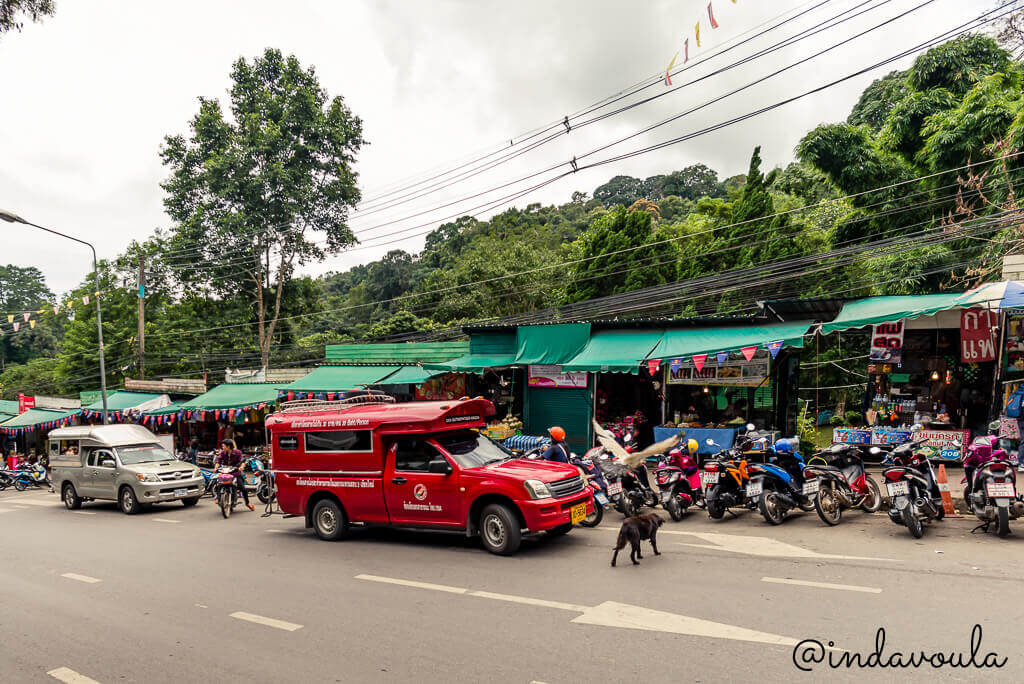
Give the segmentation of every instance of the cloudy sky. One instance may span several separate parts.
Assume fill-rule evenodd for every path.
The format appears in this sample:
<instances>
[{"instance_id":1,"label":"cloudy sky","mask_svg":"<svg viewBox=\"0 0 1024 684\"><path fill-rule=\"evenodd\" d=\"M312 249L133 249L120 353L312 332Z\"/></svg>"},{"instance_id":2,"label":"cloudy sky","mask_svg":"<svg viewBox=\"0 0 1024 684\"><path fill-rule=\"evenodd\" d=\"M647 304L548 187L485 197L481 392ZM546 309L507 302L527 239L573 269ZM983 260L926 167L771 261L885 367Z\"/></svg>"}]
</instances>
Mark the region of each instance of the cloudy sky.
<instances>
[{"instance_id":1,"label":"cloudy sky","mask_svg":"<svg viewBox=\"0 0 1024 684\"><path fill-rule=\"evenodd\" d=\"M276 47L315 67L328 93L342 96L363 121L369 145L359 154L358 169L367 209L351 219L362 245L307 271L314 274L371 260L394 248L419 251L425 232L450 216L478 211L477 206L531 186L527 181L463 202L458 200L510 182L577 157L595 161L690 133L854 72L950 30L995 5L994 0L712 0L719 29L708 26L705 0L515 0L268 1L186 0L164 3L117 0L57 0L56 16L0 38L0 206L32 221L94 241L101 257L113 257L129 243L167 225L159 183L166 175L158 154L164 135L185 132L200 96L225 98L232 61ZM753 146L760 145L767 165L787 164L800 137L817 123L843 120L864 86L893 68L906 68L911 57L746 122L626 160L585 170L517 199L516 204L566 202L574 189L589 192L615 174L649 176L703 161L725 177L746 170ZM691 69L672 78L676 86L733 63L836 16L863 15L613 117L584 127L465 181L371 214L397 189L479 155L506 148L509 142L663 71L688 36ZM63 292L79 283L91 267L86 252L27 227L0 223L0 263L40 266L53 290ZM920 6L910 14L749 89L594 155L587 152L695 107ZM806 12L781 28L721 55L716 52L751 36L754 30ZM701 21L701 48L695 47L694 23ZM662 84L644 94L666 92Z\"/></svg>"}]
</instances>

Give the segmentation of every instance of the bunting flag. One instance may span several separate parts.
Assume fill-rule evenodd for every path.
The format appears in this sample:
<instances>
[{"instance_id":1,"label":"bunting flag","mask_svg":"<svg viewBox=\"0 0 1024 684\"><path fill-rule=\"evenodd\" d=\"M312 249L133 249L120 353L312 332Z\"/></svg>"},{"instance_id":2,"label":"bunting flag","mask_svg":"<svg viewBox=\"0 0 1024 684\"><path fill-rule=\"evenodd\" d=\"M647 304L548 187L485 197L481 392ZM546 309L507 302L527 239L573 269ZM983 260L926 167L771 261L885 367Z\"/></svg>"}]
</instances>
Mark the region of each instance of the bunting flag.
<instances>
[{"instance_id":1,"label":"bunting flag","mask_svg":"<svg viewBox=\"0 0 1024 684\"><path fill-rule=\"evenodd\" d=\"M696 47L700 47L700 24L699 20L695 26L695 33Z\"/></svg>"},{"instance_id":2,"label":"bunting flag","mask_svg":"<svg viewBox=\"0 0 1024 684\"><path fill-rule=\"evenodd\" d=\"M719 366L725 363L728 359L729 355L729 351L721 351L716 354L716 360Z\"/></svg>"},{"instance_id":3,"label":"bunting flag","mask_svg":"<svg viewBox=\"0 0 1024 684\"><path fill-rule=\"evenodd\" d=\"M14 322L13 324L13 328L14 332L18 332L18 331L20 327L20 323L18 322Z\"/></svg>"},{"instance_id":4,"label":"bunting flag","mask_svg":"<svg viewBox=\"0 0 1024 684\"><path fill-rule=\"evenodd\" d=\"M59 303L58 305L55 305L53 310L55 315L58 315L61 307L60 307Z\"/></svg>"},{"instance_id":5,"label":"bunting flag","mask_svg":"<svg viewBox=\"0 0 1024 684\"><path fill-rule=\"evenodd\" d=\"M719 27L719 25L715 19L713 12L712 4L713 3L709 2L707 9L710 22L712 29L715 29Z\"/></svg>"},{"instance_id":6,"label":"bunting flag","mask_svg":"<svg viewBox=\"0 0 1024 684\"><path fill-rule=\"evenodd\" d=\"M705 364L707 358L707 354L699 354L692 357L695 368L698 373L701 372Z\"/></svg>"},{"instance_id":7,"label":"bunting flag","mask_svg":"<svg viewBox=\"0 0 1024 684\"><path fill-rule=\"evenodd\" d=\"M30 329L31 327L33 330L36 325L37 321L33 319L34 320L29 321L30 325Z\"/></svg>"},{"instance_id":8,"label":"bunting flag","mask_svg":"<svg viewBox=\"0 0 1024 684\"><path fill-rule=\"evenodd\" d=\"M12 314L11 314L7 316L8 320L8 323L13 323L14 319L14 315Z\"/></svg>"},{"instance_id":9,"label":"bunting flag","mask_svg":"<svg viewBox=\"0 0 1024 684\"><path fill-rule=\"evenodd\" d=\"M757 346L750 346L743 348L740 350L747 362L751 361L757 350Z\"/></svg>"},{"instance_id":10,"label":"bunting flag","mask_svg":"<svg viewBox=\"0 0 1024 684\"><path fill-rule=\"evenodd\" d=\"M675 53L666 69L664 80L665 86L672 86L671 77L671 73L679 53Z\"/></svg>"},{"instance_id":11,"label":"bunting flag","mask_svg":"<svg viewBox=\"0 0 1024 684\"><path fill-rule=\"evenodd\" d=\"M647 360L648 371L649 375L653 377L658 370L660 366L660 360Z\"/></svg>"},{"instance_id":12,"label":"bunting flag","mask_svg":"<svg viewBox=\"0 0 1024 684\"><path fill-rule=\"evenodd\" d=\"M770 353L773 360L775 359L783 345L783 340L778 340L767 343L767 348Z\"/></svg>"},{"instance_id":13,"label":"bunting flag","mask_svg":"<svg viewBox=\"0 0 1024 684\"><path fill-rule=\"evenodd\" d=\"M329 392L328 391L327 396L328 401L333 401L334 399L335 393L333 392Z\"/></svg>"},{"instance_id":14,"label":"bunting flag","mask_svg":"<svg viewBox=\"0 0 1024 684\"><path fill-rule=\"evenodd\" d=\"M688 37L684 42L684 64L688 62Z\"/></svg>"},{"instance_id":15,"label":"bunting flag","mask_svg":"<svg viewBox=\"0 0 1024 684\"><path fill-rule=\"evenodd\" d=\"M673 373L677 372L681 365L681 359L672 359L670 362L670 369Z\"/></svg>"},{"instance_id":16,"label":"bunting flag","mask_svg":"<svg viewBox=\"0 0 1024 684\"><path fill-rule=\"evenodd\" d=\"M89 303L89 296L87 295L82 297L82 301L83 305L88 305Z\"/></svg>"},{"instance_id":17,"label":"bunting flag","mask_svg":"<svg viewBox=\"0 0 1024 684\"><path fill-rule=\"evenodd\" d=\"M24 321L27 322L30 320L31 313L23 313Z\"/></svg>"}]
</instances>

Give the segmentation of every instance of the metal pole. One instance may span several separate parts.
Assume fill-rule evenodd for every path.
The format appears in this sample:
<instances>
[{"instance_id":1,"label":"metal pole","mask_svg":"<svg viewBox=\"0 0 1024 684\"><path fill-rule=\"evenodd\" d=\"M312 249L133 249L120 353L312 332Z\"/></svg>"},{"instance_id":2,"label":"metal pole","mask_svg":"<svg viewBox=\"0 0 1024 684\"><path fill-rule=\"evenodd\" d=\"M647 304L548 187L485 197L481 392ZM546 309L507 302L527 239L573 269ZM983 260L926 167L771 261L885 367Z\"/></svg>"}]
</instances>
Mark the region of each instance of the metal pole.
<instances>
[{"instance_id":1,"label":"metal pole","mask_svg":"<svg viewBox=\"0 0 1024 684\"><path fill-rule=\"evenodd\" d=\"M145 291L146 284L145 273L145 255L140 255L139 260L138 291L138 361L139 379L143 380L145 376Z\"/></svg>"},{"instance_id":2,"label":"metal pole","mask_svg":"<svg viewBox=\"0 0 1024 684\"><path fill-rule=\"evenodd\" d=\"M105 360L102 327L102 316L99 292L100 292L97 256L94 246L90 243L80 239L39 225L26 220L16 214L0 209L0 219L12 223L19 223L37 228L44 231L88 246L92 252L94 284L94 296L96 303L100 374L101 394L103 410L103 424L109 423L106 386Z\"/></svg>"}]
</instances>

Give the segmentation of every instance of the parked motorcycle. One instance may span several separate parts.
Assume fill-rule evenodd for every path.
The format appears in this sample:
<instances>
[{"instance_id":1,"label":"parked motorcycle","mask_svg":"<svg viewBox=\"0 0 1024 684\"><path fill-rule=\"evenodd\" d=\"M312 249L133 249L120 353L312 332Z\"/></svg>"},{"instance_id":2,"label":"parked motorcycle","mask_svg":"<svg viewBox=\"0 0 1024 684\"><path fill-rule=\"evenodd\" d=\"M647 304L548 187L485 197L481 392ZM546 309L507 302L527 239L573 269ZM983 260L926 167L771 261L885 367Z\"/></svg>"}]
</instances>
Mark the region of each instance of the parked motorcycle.
<instances>
[{"instance_id":1,"label":"parked motorcycle","mask_svg":"<svg viewBox=\"0 0 1024 684\"><path fill-rule=\"evenodd\" d=\"M964 499L967 506L983 523L977 528L986 531L994 521L998 537L1005 538L1009 533L1009 520L1024 516L1024 505L1016 491L1014 470L1005 451L999 447L997 437L989 435L976 437L969 446L964 461L965 481Z\"/></svg>"},{"instance_id":2,"label":"parked motorcycle","mask_svg":"<svg viewBox=\"0 0 1024 684\"><path fill-rule=\"evenodd\" d=\"M229 518L238 501L238 489L235 483L235 475L237 468L225 466L221 466L216 470L215 485L215 496L224 518Z\"/></svg>"},{"instance_id":3,"label":"parked motorcycle","mask_svg":"<svg viewBox=\"0 0 1024 684\"><path fill-rule=\"evenodd\" d=\"M592 492L594 512L588 515L579 525L586 527L596 527L603 519L604 509L610 502L607 492L607 484L599 467L590 456L594 449L581 458L574 453L570 455L570 462L578 468Z\"/></svg>"},{"instance_id":4,"label":"parked motorcycle","mask_svg":"<svg viewBox=\"0 0 1024 684\"><path fill-rule=\"evenodd\" d=\"M941 520L945 513L936 476L929 457L934 450L929 447L923 447L920 439L895 446L887 458L894 464L883 471L883 479L890 502L888 514L893 523L905 525L913 538L921 538L923 534L923 521Z\"/></svg>"},{"instance_id":5,"label":"parked motorcycle","mask_svg":"<svg viewBox=\"0 0 1024 684\"><path fill-rule=\"evenodd\" d=\"M8 472L12 479L12 485L18 491L24 491L30 487L41 488L45 487L52 491L53 489L49 479L48 471L39 463L33 466L23 466Z\"/></svg>"},{"instance_id":6,"label":"parked motorcycle","mask_svg":"<svg viewBox=\"0 0 1024 684\"><path fill-rule=\"evenodd\" d=\"M834 444L810 458L804 471L805 482L803 491L806 496L814 496L815 509L822 521L831 526L839 524L843 508L858 508L870 513L880 510L881 496L879 486L866 472L857 445L839 443Z\"/></svg>"},{"instance_id":7,"label":"parked motorcycle","mask_svg":"<svg viewBox=\"0 0 1024 684\"><path fill-rule=\"evenodd\" d=\"M806 465L793 440L780 438L769 450L769 462L762 464L748 464L747 469L750 479L746 492L749 499L756 502L758 510L766 521L774 525L780 524L791 509L798 508L804 511L814 510L814 499L804 493L804 470Z\"/></svg>"},{"instance_id":8,"label":"parked motorcycle","mask_svg":"<svg viewBox=\"0 0 1024 684\"><path fill-rule=\"evenodd\" d=\"M668 511L673 520L680 521L689 507L696 504L703 504L703 493L700 472L695 456L697 451L697 444L695 440L689 440L685 448L681 446L671 450L656 469L655 478L660 491L662 507Z\"/></svg>"}]
</instances>

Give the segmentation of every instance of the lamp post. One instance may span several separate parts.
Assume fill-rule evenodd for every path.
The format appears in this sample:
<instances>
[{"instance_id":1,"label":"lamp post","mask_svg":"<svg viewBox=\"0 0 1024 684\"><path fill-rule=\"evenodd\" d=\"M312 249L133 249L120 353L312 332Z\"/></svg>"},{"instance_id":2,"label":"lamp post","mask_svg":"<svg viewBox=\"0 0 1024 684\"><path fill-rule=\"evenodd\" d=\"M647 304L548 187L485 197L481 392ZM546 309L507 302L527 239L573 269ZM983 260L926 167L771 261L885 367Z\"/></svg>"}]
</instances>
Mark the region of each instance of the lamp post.
<instances>
[{"instance_id":1,"label":"lamp post","mask_svg":"<svg viewBox=\"0 0 1024 684\"><path fill-rule=\"evenodd\" d=\"M94 294L96 305L100 374L101 393L103 412L103 423L107 424L109 420L107 409L106 379L101 307L99 294L100 288L96 250L91 243L39 225L24 219L18 215L0 208L0 220L12 223L18 223L34 227L44 231L88 246L92 252L94 283L95 287Z\"/></svg>"}]
</instances>

